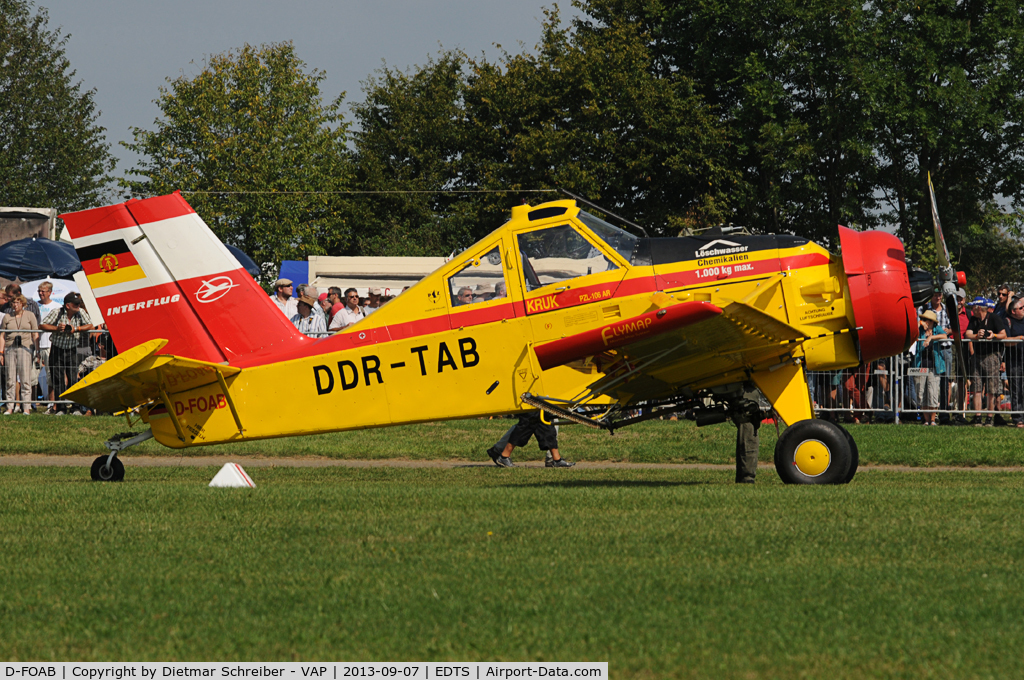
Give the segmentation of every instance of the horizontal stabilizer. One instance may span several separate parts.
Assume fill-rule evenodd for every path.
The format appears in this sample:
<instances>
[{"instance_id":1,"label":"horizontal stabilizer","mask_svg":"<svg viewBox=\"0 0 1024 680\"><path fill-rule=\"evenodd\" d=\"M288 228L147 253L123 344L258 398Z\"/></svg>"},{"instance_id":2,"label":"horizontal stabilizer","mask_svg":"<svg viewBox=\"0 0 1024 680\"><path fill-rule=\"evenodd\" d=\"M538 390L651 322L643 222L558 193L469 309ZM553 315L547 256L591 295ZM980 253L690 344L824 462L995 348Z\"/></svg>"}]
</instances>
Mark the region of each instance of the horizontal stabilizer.
<instances>
[{"instance_id":1,"label":"horizontal stabilizer","mask_svg":"<svg viewBox=\"0 0 1024 680\"><path fill-rule=\"evenodd\" d=\"M163 339L154 339L132 348L107 361L59 396L101 411L117 412L142 405L161 397L161 392L170 395L211 384L239 373L243 369L169 355L156 355L168 342Z\"/></svg>"}]
</instances>

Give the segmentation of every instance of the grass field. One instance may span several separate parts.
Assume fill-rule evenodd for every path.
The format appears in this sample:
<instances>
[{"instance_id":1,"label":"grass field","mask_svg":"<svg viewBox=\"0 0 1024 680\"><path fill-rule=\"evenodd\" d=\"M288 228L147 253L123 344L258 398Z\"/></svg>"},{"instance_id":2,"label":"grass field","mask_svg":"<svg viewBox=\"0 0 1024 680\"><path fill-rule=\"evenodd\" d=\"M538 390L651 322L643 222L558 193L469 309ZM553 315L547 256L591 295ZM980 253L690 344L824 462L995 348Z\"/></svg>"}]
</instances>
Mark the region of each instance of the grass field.
<instances>
[{"instance_id":1,"label":"grass field","mask_svg":"<svg viewBox=\"0 0 1024 680\"><path fill-rule=\"evenodd\" d=\"M1024 639L1024 475L1017 472L867 472L844 487L786 487L767 469L754 487L732 485L730 471L500 469L487 466L451 469L251 468L256 490L207 489L215 468L132 468L123 484L92 484L79 468L0 468L0 660L607 660L614 678L714 678L1010 677L1017 676ZM469 421L189 450L185 455L235 452L271 456L321 455L339 458L484 459L482 448L501 433L509 421ZM1003 429L851 426L867 463L919 465L1021 465L1023 456L1016 430ZM572 459L728 463L734 430L726 426L697 429L690 423L655 422L611 436L565 427L561 449ZM0 453L98 454L103 437L124 427L114 419L32 417L0 422ZM769 460L775 429L763 428L763 457ZM142 453L177 457L179 453L147 443Z\"/></svg>"},{"instance_id":2,"label":"grass field","mask_svg":"<svg viewBox=\"0 0 1024 680\"><path fill-rule=\"evenodd\" d=\"M1024 526L1020 521L1024 476L1011 472L869 473L847 487L783 487L772 474L756 487L736 487L727 472L378 469L260 469L255 490L212 490L205 486L212 472L204 468L135 469L125 484L92 484L76 469L0 468L0 574L0 658L15 660L608 660L613 677L933 677L1010 677L1018 671L1024 636Z\"/></svg>"},{"instance_id":3,"label":"grass field","mask_svg":"<svg viewBox=\"0 0 1024 680\"><path fill-rule=\"evenodd\" d=\"M342 459L487 460L484 452L514 421L501 419L455 421L311 436L174 450L151 441L130 450L128 455L205 456L213 455L318 456ZM862 463L919 466L1024 466L1024 433L1014 428L924 427L913 425L848 425L858 444ZM560 443L563 454L571 460L727 464L732 461L736 428L728 424L698 428L690 421L651 421L610 434L574 425L561 428ZM0 455L27 453L97 455L104 452L102 441L127 427L123 419L108 417L57 418L40 416L0 418ZM770 462L776 439L775 426L765 425L761 428L762 459ZM527 459L542 458L534 443L516 454Z\"/></svg>"}]
</instances>

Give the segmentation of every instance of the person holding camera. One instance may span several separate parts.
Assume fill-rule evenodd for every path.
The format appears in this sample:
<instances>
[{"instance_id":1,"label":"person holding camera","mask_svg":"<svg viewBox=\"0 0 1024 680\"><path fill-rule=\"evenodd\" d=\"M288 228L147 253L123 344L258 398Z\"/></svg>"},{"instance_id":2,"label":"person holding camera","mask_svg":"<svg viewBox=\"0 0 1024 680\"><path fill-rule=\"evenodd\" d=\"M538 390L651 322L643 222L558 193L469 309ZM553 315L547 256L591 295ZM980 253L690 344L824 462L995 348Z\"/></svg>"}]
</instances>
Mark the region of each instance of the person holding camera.
<instances>
[{"instance_id":1,"label":"person holding camera","mask_svg":"<svg viewBox=\"0 0 1024 680\"><path fill-rule=\"evenodd\" d=\"M1001 392L1000 366L1002 350L1001 341L1006 338L1006 323L993 312L995 305L993 301L980 297L974 299L974 315L967 327L964 337L972 341L975 348L974 374L971 378L971 382L974 387L973 408L976 412L975 425L992 426L997 397ZM981 394L983 390L986 395L986 409L990 413L983 423L981 415Z\"/></svg>"},{"instance_id":2,"label":"person holding camera","mask_svg":"<svg viewBox=\"0 0 1024 680\"><path fill-rule=\"evenodd\" d=\"M32 376L31 371L33 361L39 362L39 325L34 315L26 310L27 300L22 294L12 296L10 313L5 313L0 324L0 363L6 367L7 379L6 384L8 403L3 415L11 415L19 406L17 386L20 382L20 404L22 412L27 416L31 411Z\"/></svg>"},{"instance_id":3,"label":"person holding camera","mask_svg":"<svg viewBox=\"0 0 1024 680\"><path fill-rule=\"evenodd\" d=\"M65 296L63 305L58 309L51 311L39 326L41 330L51 332L51 346L47 371L53 383L55 396L59 397L65 390L77 381L78 351L80 336L94 328L90 318L83 308L82 296L78 293L72 292ZM55 406L55 414L61 415L67 406L62 404Z\"/></svg>"}]
</instances>

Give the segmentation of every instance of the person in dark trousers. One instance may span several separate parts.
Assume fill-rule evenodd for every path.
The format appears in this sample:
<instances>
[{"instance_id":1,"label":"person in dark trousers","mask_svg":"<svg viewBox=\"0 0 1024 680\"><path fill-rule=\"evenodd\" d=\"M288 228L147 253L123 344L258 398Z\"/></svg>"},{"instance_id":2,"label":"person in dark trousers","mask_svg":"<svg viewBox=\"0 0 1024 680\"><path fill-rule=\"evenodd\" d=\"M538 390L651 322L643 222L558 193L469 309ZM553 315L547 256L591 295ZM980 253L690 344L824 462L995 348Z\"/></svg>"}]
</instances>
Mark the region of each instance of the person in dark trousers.
<instances>
[{"instance_id":1,"label":"person in dark trousers","mask_svg":"<svg viewBox=\"0 0 1024 680\"><path fill-rule=\"evenodd\" d=\"M745 398L734 404L731 417L737 428L736 451L736 474L735 483L740 484L751 484L755 483L758 462L759 448L759 436L758 431L763 417L758 402Z\"/></svg>"},{"instance_id":2,"label":"person in dark trousers","mask_svg":"<svg viewBox=\"0 0 1024 680\"><path fill-rule=\"evenodd\" d=\"M60 394L77 381L78 351L81 336L94 327L88 315L83 308L83 301L79 293L73 292L65 296L63 305L49 313L39 326L41 330L51 332L51 348L47 373L52 376L55 395L58 399ZM67 405L55 406L55 414L62 414Z\"/></svg>"},{"instance_id":3,"label":"person in dark trousers","mask_svg":"<svg viewBox=\"0 0 1024 680\"><path fill-rule=\"evenodd\" d=\"M493 446L487 450L489 457L500 467L515 467L511 455L514 448L526 446L532 436L536 436L539 448L546 452L545 467L563 468L572 467L574 463L562 459L558 449L557 430L554 425L544 421L540 410L521 414L517 423Z\"/></svg>"},{"instance_id":4,"label":"person in dark trousers","mask_svg":"<svg viewBox=\"0 0 1024 680\"><path fill-rule=\"evenodd\" d=\"M1011 301L1009 315L1007 319L1007 337L1015 342L1005 344L1005 357L1006 373L1009 380L1011 411L1024 411L1024 298L1016 297ZM1024 416L1016 412L1012 417L1013 425L1019 428L1024 428Z\"/></svg>"},{"instance_id":5,"label":"person in dark trousers","mask_svg":"<svg viewBox=\"0 0 1024 680\"><path fill-rule=\"evenodd\" d=\"M1000 341L1007 337L1005 320L990 312L996 307L995 302L978 296L974 301L974 316L968 325L965 335L966 339L971 340L975 351L975 371L971 381L974 388L973 407L976 413L975 426L994 426L992 414L995 410L997 396L1001 391L1000 368L1002 349ZM990 414L982 420L982 391L985 392L985 408Z\"/></svg>"}]
</instances>

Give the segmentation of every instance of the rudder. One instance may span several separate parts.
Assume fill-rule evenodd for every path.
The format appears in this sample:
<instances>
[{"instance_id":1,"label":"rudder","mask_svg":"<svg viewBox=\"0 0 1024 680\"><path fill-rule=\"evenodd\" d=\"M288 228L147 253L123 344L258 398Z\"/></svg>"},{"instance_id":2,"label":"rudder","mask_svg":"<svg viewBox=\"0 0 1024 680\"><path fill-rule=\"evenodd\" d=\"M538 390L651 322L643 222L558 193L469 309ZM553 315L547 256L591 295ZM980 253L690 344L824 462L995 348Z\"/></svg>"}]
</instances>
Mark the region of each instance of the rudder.
<instances>
[{"instance_id":1,"label":"rudder","mask_svg":"<svg viewBox=\"0 0 1024 680\"><path fill-rule=\"evenodd\" d=\"M173 194L62 215L115 344L123 350L159 337L170 341L160 352L216 363L232 362L243 356L250 357L313 341L300 334L177 191Z\"/></svg>"}]
</instances>

